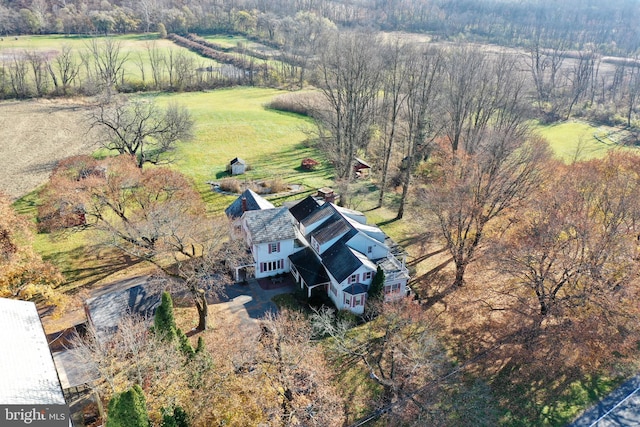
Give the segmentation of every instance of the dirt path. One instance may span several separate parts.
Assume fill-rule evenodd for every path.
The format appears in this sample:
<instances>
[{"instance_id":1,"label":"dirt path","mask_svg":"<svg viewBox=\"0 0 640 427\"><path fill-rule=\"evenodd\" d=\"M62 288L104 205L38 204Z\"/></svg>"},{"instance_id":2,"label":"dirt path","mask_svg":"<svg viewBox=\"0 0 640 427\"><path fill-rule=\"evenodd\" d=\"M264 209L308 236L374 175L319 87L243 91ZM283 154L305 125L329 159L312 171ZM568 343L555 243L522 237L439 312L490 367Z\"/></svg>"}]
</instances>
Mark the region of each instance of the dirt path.
<instances>
[{"instance_id":1,"label":"dirt path","mask_svg":"<svg viewBox=\"0 0 640 427\"><path fill-rule=\"evenodd\" d=\"M0 101L0 190L14 199L23 196L46 182L52 169L60 159L77 154L89 154L96 148L90 144L96 139L89 134L86 120L87 102L79 99L54 99L56 100Z\"/></svg>"}]
</instances>

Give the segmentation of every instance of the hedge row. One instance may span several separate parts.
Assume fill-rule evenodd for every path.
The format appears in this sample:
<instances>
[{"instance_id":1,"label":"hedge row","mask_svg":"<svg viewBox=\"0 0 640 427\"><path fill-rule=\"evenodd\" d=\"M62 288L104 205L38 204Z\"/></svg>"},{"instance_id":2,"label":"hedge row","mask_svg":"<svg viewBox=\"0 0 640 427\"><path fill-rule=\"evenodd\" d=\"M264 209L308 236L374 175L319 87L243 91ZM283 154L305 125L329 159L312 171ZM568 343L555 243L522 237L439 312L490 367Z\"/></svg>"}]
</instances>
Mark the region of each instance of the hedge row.
<instances>
[{"instance_id":1,"label":"hedge row","mask_svg":"<svg viewBox=\"0 0 640 427\"><path fill-rule=\"evenodd\" d=\"M235 47L225 47L215 43L209 41L195 34L189 33L185 37L192 41L212 49L228 53L229 52L245 53L248 55L258 59L265 60L271 59L269 56L258 52L254 50L246 49L242 49Z\"/></svg>"},{"instance_id":2,"label":"hedge row","mask_svg":"<svg viewBox=\"0 0 640 427\"><path fill-rule=\"evenodd\" d=\"M201 55L219 62L232 65L242 70L253 73L262 72L267 70L267 64L255 64L252 60L248 60L226 53L219 51L187 38L176 34L172 34L168 37L177 44Z\"/></svg>"}]
</instances>

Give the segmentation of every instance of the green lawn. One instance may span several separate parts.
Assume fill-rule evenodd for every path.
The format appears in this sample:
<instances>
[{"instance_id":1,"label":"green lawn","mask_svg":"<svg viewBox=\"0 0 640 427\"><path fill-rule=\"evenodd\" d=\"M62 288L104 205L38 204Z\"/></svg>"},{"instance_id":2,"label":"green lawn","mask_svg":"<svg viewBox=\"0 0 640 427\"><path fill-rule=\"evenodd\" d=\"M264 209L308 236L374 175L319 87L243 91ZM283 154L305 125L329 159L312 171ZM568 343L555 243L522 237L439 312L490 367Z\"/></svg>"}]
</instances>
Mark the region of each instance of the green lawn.
<instances>
[{"instance_id":1,"label":"green lawn","mask_svg":"<svg viewBox=\"0 0 640 427\"><path fill-rule=\"evenodd\" d=\"M557 156L566 162L570 162L576 160L584 160L603 156L607 151L617 146L598 141L597 136L602 140L608 129L597 127L585 122L575 121L569 121L550 125L537 125L533 127L540 135L546 139Z\"/></svg>"},{"instance_id":2,"label":"green lawn","mask_svg":"<svg viewBox=\"0 0 640 427\"><path fill-rule=\"evenodd\" d=\"M518 376L518 369L511 370L507 369L505 375L499 375L491 386L496 390L496 399L507 404L509 408L501 407L500 425L518 427L553 426L561 427L565 426L575 419L581 411L605 397L617 387L623 381L622 377L614 379L597 374L591 375L580 375L575 379L575 373L569 373L553 379L547 377L541 372L540 377L523 379Z\"/></svg>"},{"instance_id":3,"label":"green lawn","mask_svg":"<svg viewBox=\"0 0 640 427\"><path fill-rule=\"evenodd\" d=\"M189 108L196 123L195 141L181 144L175 152L176 161L173 166L190 178L203 197L211 214L220 214L237 196L223 195L213 191L207 182L219 180L226 175L225 164L234 157L244 158L252 168L247 174L240 176L241 180L259 180L277 177L291 183L302 184L308 191L332 184L333 169L316 148L307 146L304 142L307 136L303 130L310 130L312 125L308 119L297 115L267 109L263 106L273 97L283 92L273 89L251 88L235 88L208 92L169 94L143 94L135 96L154 99L162 106L174 101ZM69 281L68 289L95 283L104 279L111 280L121 270L138 269L142 266L116 252L94 245L98 239L87 231L56 236L38 233L34 243L38 251L62 270ZM16 210L35 219L38 197L36 191L15 202ZM312 156L321 162L321 166L311 173L299 170L301 159ZM280 200L276 197L274 204L279 204Z\"/></svg>"},{"instance_id":4,"label":"green lawn","mask_svg":"<svg viewBox=\"0 0 640 427\"><path fill-rule=\"evenodd\" d=\"M124 80L129 81L142 81L142 75L139 62L145 70L145 80L149 83L152 78L150 64L147 53L147 47L153 46L166 51L172 50L176 52L180 51L192 59L197 67L219 66L218 62L201 56L175 44L169 40L159 38L156 33L136 34L108 36L114 40L121 42L122 54L129 54L124 67ZM5 37L0 43L0 58L5 57L11 59L14 53L20 55L24 51L34 51L47 53L52 57L59 52L63 46L69 46L75 54L78 61L80 61L81 54L87 53L89 45L93 39L100 41L106 37L80 36L49 35L45 36L18 36L17 40L13 37ZM85 72L82 68L80 78L84 78Z\"/></svg>"},{"instance_id":5,"label":"green lawn","mask_svg":"<svg viewBox=\"0 0 640 427\"><path fill-rule=\"evenodd\" d=\"M267 109L263 106L273 97L283 93L279 90L259 88L233 88L209 92L151 95L142 95L155 98L162 106L174 101L189 108L196 122L196 137L194 141L182 144L177 148L175 167L190 178L213 212L222 211L234 198L213 193L207 182L218 181L226 176L226 164L235 157L242 157L252 169L237 178L241 180L259 180L280 178L289 183L302 184L307 190L330 185L333 173L331 166L317 149L304 143L307 137L304 130L312 130L312 123L302 116ZM300 171L301 160L306 157L312 157L322 162L321 166L311 172Z\"/></svg>"}]
</instances>

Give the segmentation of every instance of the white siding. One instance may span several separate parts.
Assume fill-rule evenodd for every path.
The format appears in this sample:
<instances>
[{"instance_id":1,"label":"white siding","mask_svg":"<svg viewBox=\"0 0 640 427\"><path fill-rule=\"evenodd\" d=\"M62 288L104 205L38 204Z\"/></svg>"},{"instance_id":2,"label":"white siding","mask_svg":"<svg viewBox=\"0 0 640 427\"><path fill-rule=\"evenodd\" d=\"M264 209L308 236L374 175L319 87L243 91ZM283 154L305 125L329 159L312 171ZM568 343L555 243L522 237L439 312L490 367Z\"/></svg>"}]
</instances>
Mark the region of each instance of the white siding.
<instances>
[{"instance_id":1,"label":"white siding","mask_svg":"<svg viewBox=\"0 0 640 427\"><path fill-rule=\"evenodd\" d=\"M347 243L348 246L366 256L368 259L373 260L386 257L389 250L387 246L372 238L366 235L360 233L353 236Z\"/></svg>"},{"instance_id":2,"label":"white siding","mask_svg":"<svg viewBox=\"0 0 640 427\"><path fill-rule=\"evenodd\" d=\"M252 246L252 251L255 263L255 274L256 278L263 278L290 271L290 264L288 256L295 252L294 245L294 240L284 240L284 241L256 244ZM272 244L276 246L279 250L269 250Z\"/></svg>"},{"instance_id":3,"label":"white siding","mask_svg":"<svg viewBox=\"0 0 640 427\"><path fill-rule=\"evenodd\" d=\"M384 301L390 301L397 300L403 298L406 294L406 288L407 282L406 278L401 280L397 280L385 282L383 290L384 296Z\"/></svg>"}]
</instances>

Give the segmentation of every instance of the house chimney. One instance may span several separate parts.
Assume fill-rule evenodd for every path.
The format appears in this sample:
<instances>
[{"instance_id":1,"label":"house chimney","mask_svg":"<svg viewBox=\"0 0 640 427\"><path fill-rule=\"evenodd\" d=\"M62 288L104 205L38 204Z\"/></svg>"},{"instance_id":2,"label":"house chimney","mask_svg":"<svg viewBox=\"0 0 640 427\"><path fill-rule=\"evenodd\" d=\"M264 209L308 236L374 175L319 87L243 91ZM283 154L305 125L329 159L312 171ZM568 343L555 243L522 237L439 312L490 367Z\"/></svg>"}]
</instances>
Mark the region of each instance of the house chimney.
<instances>
[{"instance_id":1,"label":"house chimney","mask_svg":"<svg viewBox=\"0 0 640 427\"><path fill-rule=\"evenodd\" d=\"M242 197L241 201L242 205L242 212L246 212L248 210L247 205L247 201L246 197Z\"/></svg>"},{"instance_id":2,"label":"house chimney","mask_svg":"<svg viewBox=\"0 0 640 427\"><path fill-rule=\"evenodd\" d=\"M334 202L335 198L335 195L334 190L328 187L324 187L319 189L318 188L317 196L315 197L320 197L323 201L328 202Z\"/></svg>"}]
</instances>

